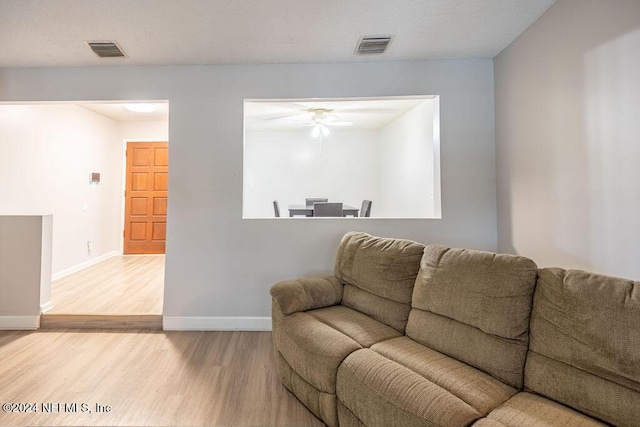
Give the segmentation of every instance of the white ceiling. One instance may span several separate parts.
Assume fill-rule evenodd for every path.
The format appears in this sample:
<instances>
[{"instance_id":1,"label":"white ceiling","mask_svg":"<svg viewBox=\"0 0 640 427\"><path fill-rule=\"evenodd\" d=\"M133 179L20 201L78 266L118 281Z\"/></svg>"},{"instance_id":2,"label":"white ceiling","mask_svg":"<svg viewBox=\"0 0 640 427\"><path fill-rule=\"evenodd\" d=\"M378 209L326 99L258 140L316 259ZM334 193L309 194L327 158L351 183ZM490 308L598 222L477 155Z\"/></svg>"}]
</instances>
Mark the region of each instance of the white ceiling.
<instances>
[{"instance_id":1,"label":"white ceiling","mask_svg":"<svg viewBox=\"0 0 640 427\"><path fill-rule=\"evenodd\" d=\"M419 97L367 99L361 99L301 100L246 101L244 108L245 126L247 130L287 130L304 128L312 124L312 110L322 109L337 121L352 122L351 126L341 129L379 129L428 99L432 99L432 96Z\"/></svg>"},{"instance_id":2,"label":"white ceiling","mask_svg":"<svg viewBox=\"0 0 640 427\"><path fill-rule=\"evenodd\" d=\"M1 0L0 5L0 67L100 65L275 63L305 63L439 59L446 58L492 58L508 45L557 0L277 0L94 0ZM383 55L357 56L353 54L357 42L362 35L395 35L388 52ZM100 59L85 45L88 40L115 40L129 57L117 59Z\"/></svg>"},{"instance_id":3,"label":"white ceiling","mask_svg":"<svg viewBox=\"0 0 640 427\"><path fill-rule=\"evenodd\" d=\"M79 106L99 114L116 121L168 121L169 113L169 105L167 101L159 102L146 101L142 103L152 103L156 106L156 110L152 112L146 113L133 112L124 107L128 103L112 102L102 102L82 103L76 104Z\"/></svg>"}]
</instances>

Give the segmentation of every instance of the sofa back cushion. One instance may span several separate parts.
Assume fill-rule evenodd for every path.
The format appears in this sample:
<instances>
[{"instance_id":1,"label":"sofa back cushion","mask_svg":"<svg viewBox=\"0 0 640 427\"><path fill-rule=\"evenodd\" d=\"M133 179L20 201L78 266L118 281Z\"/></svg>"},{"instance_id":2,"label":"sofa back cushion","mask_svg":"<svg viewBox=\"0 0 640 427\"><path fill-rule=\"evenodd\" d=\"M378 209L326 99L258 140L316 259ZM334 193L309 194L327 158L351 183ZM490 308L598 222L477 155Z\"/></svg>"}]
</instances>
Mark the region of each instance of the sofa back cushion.
<instances>
[{"instance_id":1,"label":"sofa back cushion","mask_svg":"<svg viewBox=\"0 0 640 427\"><path fill-rule=\"evenodd\" d=\"M439 245L426 246L413 293L412 306L406 332L409 337L433 349L462 361L491 375L516 388L522 388L525 356L527 351L529 321L537 271L537 265L528 258L473 250L455 249Z\"/></svg>"},{"instance_id":2,"label":"sofa back cushion","mask_svg":"<svg viewBox=\"0 0 640 427\"><path fill-rule=\"evenodd\" d=\"M375 237L363 232L350 232L343 237L337 256L334 275L345 285L342 304L366 314L404 333L409 312L414 283L420 266L424 245L407 240Z\"/></svg>"},{"instance_id":3,"label":"sofa back cushion","mask_svg":"<svg viewBox=\"0 0 640 427\"><path fill-rule=\"evenodd\" d=\"M535 295L531 323L531 342L525 370L525 387L614 425L637 425L640 420L640 283L581 271L550 268L540 270Z\"/></svg>"}]
</instances>

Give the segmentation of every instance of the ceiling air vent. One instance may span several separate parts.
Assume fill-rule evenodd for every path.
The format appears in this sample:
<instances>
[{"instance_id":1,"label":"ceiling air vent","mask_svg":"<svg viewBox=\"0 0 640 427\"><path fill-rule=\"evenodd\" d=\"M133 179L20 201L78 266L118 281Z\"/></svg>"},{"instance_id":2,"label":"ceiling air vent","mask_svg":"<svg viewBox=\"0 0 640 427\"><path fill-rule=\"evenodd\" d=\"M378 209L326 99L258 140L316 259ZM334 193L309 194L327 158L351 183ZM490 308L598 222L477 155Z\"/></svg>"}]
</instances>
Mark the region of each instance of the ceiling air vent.
<instances>
[{"instance_id":1,"label":"ceiling air vent","mask_svg":"<svg viewBox=\"0 0 640 427\"><path fill-rule=\"evenodd\" d=\"M109 58L126 57L122 50L118 47L116 43L111 41L91 41L87 42L90 47L99 57L104 58Z\"/></svg>"},{"instance_id":2,"label":"ceiling air vent","mask_svg":"<svg viewBox=\"0 0 640 427\"><path fill-rule=\"evenodd\" d=\"M362 55L377 54L381 54L385 52L392 39L392 36L365 36L360 39L356 49L356 54Z\"/></svg>"}]
</instances>

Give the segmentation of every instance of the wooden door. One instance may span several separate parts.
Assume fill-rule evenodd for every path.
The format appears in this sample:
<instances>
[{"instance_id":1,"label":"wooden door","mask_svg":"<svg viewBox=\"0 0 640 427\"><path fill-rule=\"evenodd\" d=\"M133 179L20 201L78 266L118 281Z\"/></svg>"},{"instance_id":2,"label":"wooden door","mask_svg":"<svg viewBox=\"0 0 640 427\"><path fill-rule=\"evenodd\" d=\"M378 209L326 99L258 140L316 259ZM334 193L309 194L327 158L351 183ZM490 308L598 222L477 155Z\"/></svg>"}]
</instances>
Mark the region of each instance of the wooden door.
<instances>
[{"instance_id":1,"label":"wooden door","mask_svg":"<svg viewBox=\"0 0 640 427\"><path fill-rule=\"evenodd\" d=\"M126 160L125 222L124 233L124 254L165 254L167 202L168 166L168 142L127 142Z\"/></svg>"}]
</instances>

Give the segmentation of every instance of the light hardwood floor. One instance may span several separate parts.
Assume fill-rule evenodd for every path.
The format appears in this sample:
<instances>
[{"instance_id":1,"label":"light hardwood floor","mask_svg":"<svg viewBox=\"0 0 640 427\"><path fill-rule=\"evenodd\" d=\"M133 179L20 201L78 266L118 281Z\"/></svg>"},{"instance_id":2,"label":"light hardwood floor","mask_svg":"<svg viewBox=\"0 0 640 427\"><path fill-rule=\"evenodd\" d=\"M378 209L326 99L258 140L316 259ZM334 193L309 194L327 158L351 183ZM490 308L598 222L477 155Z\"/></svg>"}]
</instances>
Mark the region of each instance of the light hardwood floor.
<instances>
[{"instance_id":1,"label":"light hardwood floor","mask_svg":"<svg viewBox=\"0 0 640 427\"><path fill-rule=\"evenodd\" d=\"M0 413L0 425L68 426L259 426L298 427L323 425L280 384L272 357L271 332L177 332L118 330L100 331L42 330L34 332L0 331L0 403L13 402L37 403L38 413ZM41 403L77 403L78 413L42 413ZM108 413L95 413L95 404L108 405L113 409ZM81 413L81 403L87 403L92 413Z\"/></svg>"},{"instance_id":2,"label":"light hardwood floor","mask_svg":"<svg viewBox=\"0 0 640 427\"><path fill-rule=\"evenodd\" d=\"M126 315L112 314L43 314L40 319L40 328L53 329L62 329L66 328L81 329L162 329L162 315L156 314L130 314Z\"/></svg>"},{"instance_id":3,"label":"light hardwood floor","mask_svg":"<svg viewBox=\"0 0 640 427\"><path fill-rule=\"evenodd\" d=\"M162 314L165 255L130 255L112 257L95 265L52 282L52 301L55 307L46 314Z\"/></svg>"}]
</instances>

